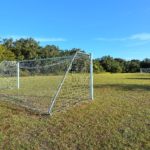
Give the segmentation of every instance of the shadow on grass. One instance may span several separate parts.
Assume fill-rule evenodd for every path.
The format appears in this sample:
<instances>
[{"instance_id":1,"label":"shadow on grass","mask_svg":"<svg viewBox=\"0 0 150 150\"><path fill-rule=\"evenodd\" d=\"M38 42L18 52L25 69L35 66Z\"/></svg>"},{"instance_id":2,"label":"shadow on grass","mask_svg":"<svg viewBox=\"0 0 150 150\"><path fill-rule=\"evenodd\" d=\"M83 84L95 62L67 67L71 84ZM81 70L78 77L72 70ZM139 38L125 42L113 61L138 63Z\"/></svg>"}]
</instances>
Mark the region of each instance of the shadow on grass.
<instances>
[{"instance_id":1,"label":"shadow on grass","mask_svg":"<svg viewBox=\"0 0 150 150\"><path fill-rule=\"evenodd\" d=\"M140 80L150 80L150 78L125 78L127 79Z\"/></svg>"},{"instance_id":2,"label":"shadow on grass","mask_svg":"<svg viewBox=\"0 0 150 150\"><path fill-rule=\"evenodd\" d=\"M144 85L130 84L98 84L93 87L95 88L113 88L117 90L128 91L132 91L130 90L135 91L139 90L146 91L150 91L150 85Z\"/></svg>"}]
</instances>

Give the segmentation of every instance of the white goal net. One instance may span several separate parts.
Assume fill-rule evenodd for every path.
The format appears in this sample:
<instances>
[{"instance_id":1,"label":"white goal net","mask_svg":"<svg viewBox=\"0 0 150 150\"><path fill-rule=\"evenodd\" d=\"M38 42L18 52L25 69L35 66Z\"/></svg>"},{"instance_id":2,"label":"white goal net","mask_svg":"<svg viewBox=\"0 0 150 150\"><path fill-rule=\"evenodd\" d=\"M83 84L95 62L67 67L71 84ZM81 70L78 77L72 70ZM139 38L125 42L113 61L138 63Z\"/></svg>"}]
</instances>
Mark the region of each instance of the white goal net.
<instances>
[{"instance_id":1,"label":"white goal net","mask_svg":"<svg viewBox=\"0 0 150 150\"><path fill-rule=\"evenodd\" d=\"M47 113L51 114L55 111L59 111L63 110L68 107L72 106L82 101L86 101L93 98L93 88L92 69L92 65L91 56L85 53L80 52L76 52L74 55L43 59L31 60L26 60L18 62L9 62L5 61L0 64L0 100L8 100L14 103L42 113Z\"/></svg>"},{"instance_id":2,"label":"white goal net","mask_svg":"<svg viewBox=\"0 0 150 150\"><path fill-rule=\"evenodd\" d=\"M17 62L15 61L4 61L0 63L0 89L11 89L16 87L17 85L17 80L16 75L17 77L17 72L16 68L17 66Z\"/></svg>"},{"instance_id":3,"label":"white goal net","mask_svg":"<svg viewBox=\"0 0 150 150\"><path fill-rule=\"evenodd\" d=\"M150 73L150 68L140 68L140 72L143 73Z\"/></svg>"}]
</instances>

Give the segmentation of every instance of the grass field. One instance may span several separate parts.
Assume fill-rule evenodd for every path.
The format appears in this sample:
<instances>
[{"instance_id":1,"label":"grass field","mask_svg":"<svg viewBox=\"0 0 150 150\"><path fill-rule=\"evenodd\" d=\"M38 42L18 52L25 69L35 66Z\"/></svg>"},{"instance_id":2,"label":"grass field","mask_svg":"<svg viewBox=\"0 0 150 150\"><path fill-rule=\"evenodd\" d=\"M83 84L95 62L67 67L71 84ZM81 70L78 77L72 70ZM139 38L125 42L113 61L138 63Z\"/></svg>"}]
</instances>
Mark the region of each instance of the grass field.
<instances>
[{"instance_id":1,"label":"grass field","mask_svg":"<svg viewBox=\"0 0 150 150\"><path fill-rule=\"evenodd\" d=\"M150 74L95 74L94 79L94 91L95 101L87 103L82 103L64 112L55 113L52 117L36 115L29 111L5 101L0 101L0 149L13 150L27 149L31 150L33 149L38 150L53 150L57 149L64 150L98 150L109 150L113 149L130 150L150 150Z\"/></svg>"},{"instance_id":2,"label":"grass field","mask_svg":"<svg viewBox=\"0 0 150 150\"><path fill-rule=\"evenodd\" d=\"M60 85L64 77L64 75L54 75L50 74L48 75L42 75L24 76L20 76L19 81L20 88L18 90L17 85L17 78L15 77L0 78L0 94L1 100L8 100L18 105L20 105L28 108L40 113L48 113L48 110L52 102L54 97L57 92ZM90 96L89 90L90 88L89 83L89 74L87 73L77 74L73 73L69 73L66 77L65 81L57 98L57 102L54 106L53 111L59 111L63 108L65 108L81 101L85 101L89 100Z\"/></svg>"}]
</instances>

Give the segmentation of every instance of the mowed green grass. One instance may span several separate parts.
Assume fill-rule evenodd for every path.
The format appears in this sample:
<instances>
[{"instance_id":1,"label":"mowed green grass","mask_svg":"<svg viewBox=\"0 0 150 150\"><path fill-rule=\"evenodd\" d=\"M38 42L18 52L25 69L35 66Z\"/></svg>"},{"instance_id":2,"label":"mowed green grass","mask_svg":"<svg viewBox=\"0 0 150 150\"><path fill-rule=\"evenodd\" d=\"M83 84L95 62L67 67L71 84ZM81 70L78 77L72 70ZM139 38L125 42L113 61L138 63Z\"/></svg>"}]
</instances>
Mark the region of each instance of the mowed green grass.
<instances>
[{"instance_id":1,"label":"mowed green grass","mask_svg":"<svg viewBox=\"0 0 150 150\"><path fill-rule=\"evenodd\" d=\"M94 74L94 101L87 103L82 103L71 108L65 112L56 113L52 116L42 116L36 115L29 111L11 104L8 102L0 101L0 149L16 150L25 149L36 150L40 149L55 150L55 149L66 150L70 149L73 150L85 150L89 149L94 150L100 149L109 150L114 149L149 150L150 148L150 74Z\"/></svg>"}]
</instances>

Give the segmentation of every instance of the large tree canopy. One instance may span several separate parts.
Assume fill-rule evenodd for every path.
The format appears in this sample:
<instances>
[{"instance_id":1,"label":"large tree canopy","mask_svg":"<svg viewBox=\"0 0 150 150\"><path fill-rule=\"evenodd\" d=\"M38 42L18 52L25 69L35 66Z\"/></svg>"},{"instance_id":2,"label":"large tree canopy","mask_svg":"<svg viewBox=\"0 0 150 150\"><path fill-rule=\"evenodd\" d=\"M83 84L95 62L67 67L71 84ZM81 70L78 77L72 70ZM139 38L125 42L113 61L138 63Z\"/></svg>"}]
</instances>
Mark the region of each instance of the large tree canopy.
<instances>
[{"instance_id":1,"label":"large tree canopy","mask_svg":"<svg viewBox=\"0 0 150 150\"><path fill-rule=\"evenodd\" d=\"M7 60L14 60L15 58L15 54L9 50L7 49L2 45L0 45L0 61Z\"/></svg>"},{"instance_id":2,"label":"large tree canopy","mask_svg":"<svg viewBox=\"0 0 150 150\"><path fill-rule=\"evenodd\" d=\"M61 56L66 56L75 54L76 51L82 51L82 50L78 48L74 48L69 50L61 50L58 46L52 45L40 46L39 42L38 42L32 38L28 38L26 39L22 38L14 41L14 40L10 38L11 39L4 39L1 41L0 48L0 61L7 60L26 60L42 58L47 58ZM103 72L110 72L114 73L121 72L139 72L140 70L140 68L150 68L150 59L148 58L144 59L143 61L135 60L126 61L126 60L119 58L114 58L110 56L103 56L103 57L95 59L94 62L93 66L94 72L98 72L96 73Z\"/></svg>"}]
</instances>

